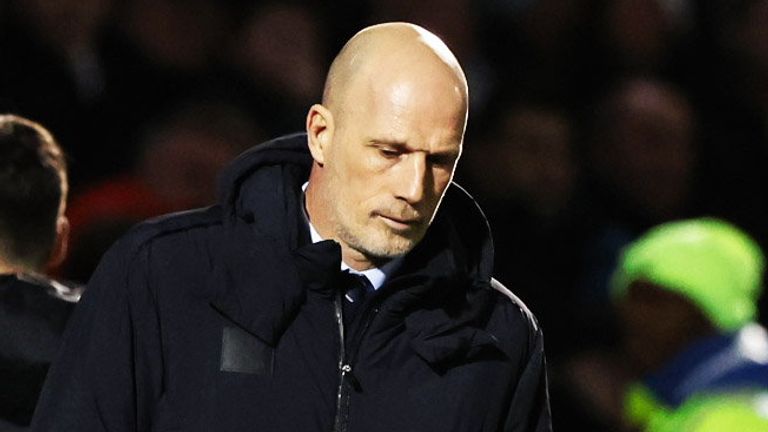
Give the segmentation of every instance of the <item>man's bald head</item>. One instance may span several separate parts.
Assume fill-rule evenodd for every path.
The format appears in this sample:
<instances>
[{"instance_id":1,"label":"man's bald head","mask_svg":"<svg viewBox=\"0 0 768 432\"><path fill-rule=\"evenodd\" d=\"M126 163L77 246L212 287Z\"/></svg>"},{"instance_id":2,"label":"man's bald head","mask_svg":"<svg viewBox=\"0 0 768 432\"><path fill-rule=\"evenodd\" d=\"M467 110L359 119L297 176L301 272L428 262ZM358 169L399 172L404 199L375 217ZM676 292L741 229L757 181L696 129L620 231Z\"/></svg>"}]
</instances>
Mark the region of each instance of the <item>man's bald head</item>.
<instances>
[{"instance_id":1,"label":"man's bald head","mask_svg":"<svg viewBox=\"0 0 768 432\"><path fill-rule=\"evenodd\" d=\"M439 38L418 26L404 23L389 23L366 28L351 39L334 61L328 76L322 105L312 105L307 116L308 144L314 160L307 190L307 209L311 222L323 238L336 240L341 244L344 263L360 271L408 252L423 238L451 181L462 149L467 120L468 91L465 77L455 57Z\"/></svg>"},{"instance_id":2,"label":"man's bald head","mask_svg":"<svg viewBox=\"0 0 768 432\"><path fill-rule=\"evenodd\" d=\"M384 81L408 74L420 75L424 74L435 79L447 79L461 97L466 108L468 97L468 89L466 77L455 56L440 38L420 26L408 23L396 22L375 25L363 29L348 41L334 60L328 73L323 94L323 105L333 112L338 114L344 106L351 89L362 81L371 80Z\"/></svg>"}]
</instances>

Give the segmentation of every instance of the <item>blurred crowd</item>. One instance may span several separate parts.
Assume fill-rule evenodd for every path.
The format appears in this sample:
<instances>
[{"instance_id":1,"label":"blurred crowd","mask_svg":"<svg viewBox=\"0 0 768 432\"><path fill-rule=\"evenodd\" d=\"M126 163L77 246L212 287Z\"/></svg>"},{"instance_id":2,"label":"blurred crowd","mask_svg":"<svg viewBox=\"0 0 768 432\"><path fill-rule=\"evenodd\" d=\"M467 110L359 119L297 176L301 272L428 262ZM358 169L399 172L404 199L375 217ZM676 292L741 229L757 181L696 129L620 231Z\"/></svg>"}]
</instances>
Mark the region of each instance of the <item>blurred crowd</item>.
<instances>
[{"instance_id":1,"label":"blurred crowd","mask_svg":"<svg viewBox=\"0 0 768 432\"><path fill-rule=\"evenodd\" d=\"M592 405L589 398L574 397L571 377L584 352L616 346L619 332L608 284L622 249L653 225L683 218L715 215L745 230L765 249L768 239L768 53L768 0L377 0L361 1L151 0L0 0L0 113L12 112L41 122L56 136L68 157L71 196L67 212L71 223L70 254L51 274L76 283L85 283L104 250L133 223L155 215L213 203L216 173L241 151L270 137L303 129L307 107L320 100L326 69L343 42L366 24L398 20L415 22L440 35L460 59L470 81L470 116L464 155L455 178L477 198L489 218L496 245L496 275L529 305L545 330L555 429L583 426L592 431L616 430L611 417ZM764 324L768 316L768 301L761 300L758 318Z\"/></svg>"}]
</instances>

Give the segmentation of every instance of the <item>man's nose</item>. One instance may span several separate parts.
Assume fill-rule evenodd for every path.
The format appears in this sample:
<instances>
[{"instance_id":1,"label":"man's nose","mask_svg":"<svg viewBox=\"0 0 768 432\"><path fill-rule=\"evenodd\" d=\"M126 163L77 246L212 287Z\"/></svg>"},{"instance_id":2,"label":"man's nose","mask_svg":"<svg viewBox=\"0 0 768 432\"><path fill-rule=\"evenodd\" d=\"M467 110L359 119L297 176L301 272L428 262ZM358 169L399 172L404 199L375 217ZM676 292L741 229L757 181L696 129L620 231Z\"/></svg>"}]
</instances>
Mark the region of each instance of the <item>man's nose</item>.
<instances>
[{"instance_id":1,"label":"man's nose","mask_svg":"<svg viewBox=\"0 0 768 432\"><path fill-rule=\"evenodd\" d=\"M412 154L405 162L404 170L398 174L396 181L398 184L398 196L412 205L420 202L424 199L426 191L428 179L428 173L426 159L423 154Z\"/></svg>"}]
</instances>

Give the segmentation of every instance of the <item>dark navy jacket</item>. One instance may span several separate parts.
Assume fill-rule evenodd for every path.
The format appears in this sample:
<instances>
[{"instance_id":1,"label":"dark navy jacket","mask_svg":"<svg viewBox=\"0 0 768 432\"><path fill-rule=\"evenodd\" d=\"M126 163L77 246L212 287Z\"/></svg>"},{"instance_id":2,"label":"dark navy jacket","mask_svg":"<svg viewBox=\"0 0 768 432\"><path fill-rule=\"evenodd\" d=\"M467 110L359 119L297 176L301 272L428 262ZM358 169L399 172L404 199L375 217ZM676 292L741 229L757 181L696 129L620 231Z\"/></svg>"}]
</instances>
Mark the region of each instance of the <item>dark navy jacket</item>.
<instances>
[{"instance_id":1,"label":"dark navy jacket","mask_svg":"<svg viewBox=\"0 0 768 432\"><path fill-rule=\"evenodd\" d=\"M452 184L426 237L406 257L401 267L367 302L347 329L340 315L340 293L334 282L339 271L340 247L332 241L311 244L302 215L302 187L312 166L304 135L292 135L257 147L238 158L223 175L218 206L165 217L138 226L105 255L71 320L60 357L50 372L33 424L35 431L283 431L287 432L480 431L546 431L551 430L541 332L532 315L519 300L492 278L492 247L487 223L471 197Z\"/></svg>"}]
</instances>

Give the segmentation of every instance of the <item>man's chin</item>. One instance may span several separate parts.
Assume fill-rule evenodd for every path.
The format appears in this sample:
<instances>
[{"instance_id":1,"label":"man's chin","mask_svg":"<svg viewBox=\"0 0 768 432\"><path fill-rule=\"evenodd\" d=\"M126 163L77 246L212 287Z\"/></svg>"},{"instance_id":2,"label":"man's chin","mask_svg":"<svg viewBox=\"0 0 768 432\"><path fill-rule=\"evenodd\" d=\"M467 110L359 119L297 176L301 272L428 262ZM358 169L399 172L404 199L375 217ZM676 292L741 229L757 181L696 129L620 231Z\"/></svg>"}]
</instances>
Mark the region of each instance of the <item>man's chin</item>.
<instances>
[{"instance_id":1,"label":"man's chin","mask_svg":"<svg viewBox=\"0 0 768 432\"><path fill-rule=\"evenodd\" d=\"M348 231L339 232L339 237L353 249L360 253L377 266L381 263L385 263L390 260L404 256L412 250L421 241L424 236L418 229L407 233L400 232L396 232L386 227L378 226L375 230L370 228L355 235Z\"/></svg>"},{"instance_id":2,"label":"man's chin","mask_svg":"<svg viewBox=\"0 0 768 432\"><path fill-rule=\"evenodd\" d=\"M396 248L367 248L360 251L366 256L373 260L381 260L386 261L404 256L414 248L411 247L401 247Z\"/></svg>"},{"instance_id":3,"label":"man's chin","mask_svg":"<svg viewBox=\"0 0 768 432\"><path fill-rule=\"evenodd\" d=\"M381 261L385 262L405 255L413 249L418 242L418 240L404 238L400 237L386 242L383 241L377 244L372 244L362 245L358 250L373 261Z\"/></svg>"}]
</instances>

